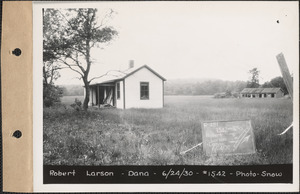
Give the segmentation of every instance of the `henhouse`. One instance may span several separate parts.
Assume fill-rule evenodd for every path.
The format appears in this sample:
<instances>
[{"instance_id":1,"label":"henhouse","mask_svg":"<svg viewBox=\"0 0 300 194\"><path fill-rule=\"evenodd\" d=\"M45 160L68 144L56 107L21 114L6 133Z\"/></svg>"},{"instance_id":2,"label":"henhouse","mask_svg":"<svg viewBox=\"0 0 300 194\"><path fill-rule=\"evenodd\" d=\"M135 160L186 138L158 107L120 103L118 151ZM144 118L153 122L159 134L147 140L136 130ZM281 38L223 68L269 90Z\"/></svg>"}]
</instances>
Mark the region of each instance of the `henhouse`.
<instances>
[{"instance_id":1,"label":"henhouse","mask_svg":"<svg viewBox=\"0 0 300 194\"><path fill-rule=\"evenodd\" d=\"M113 106L117 108L123 109L134 108L162 108L164 105L164 82L166 79L160 75L148 66L146 65L139 67L134 67L134 62L130 60L129 69L122 71L110 71L106 74L102 76L98 79L93 80L90 84L90 97L89 106Z\"/></svg>"},{"instance_id":2,"label":"henhouse","mask_svg":"<svg viewBox=\"0 0 300 194\"><path fill-rule=\"evenodd\" d=\"M244 88L240 93L242 98L280 98L284 96L284 93L282 89L280 88Z\"/></svg>"}]
</instances>

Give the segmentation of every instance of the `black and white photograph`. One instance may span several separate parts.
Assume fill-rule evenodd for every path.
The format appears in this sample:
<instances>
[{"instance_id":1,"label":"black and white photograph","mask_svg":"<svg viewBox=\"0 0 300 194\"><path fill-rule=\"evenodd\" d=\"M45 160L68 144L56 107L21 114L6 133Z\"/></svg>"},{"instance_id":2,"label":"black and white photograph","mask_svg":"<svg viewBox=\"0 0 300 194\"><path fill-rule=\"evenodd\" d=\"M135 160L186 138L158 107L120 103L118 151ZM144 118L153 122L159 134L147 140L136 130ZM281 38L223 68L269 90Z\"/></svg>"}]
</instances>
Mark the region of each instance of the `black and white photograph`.
<instances>
[{"instance_id":1,"label":"black and white photograph","mask_svg":"<svg viewBox=\"0 0 300 194\"><path fill-rule=\"evenodd\" d=\"M36 101L41 111L37 114L41 121L38 125L40 147L38 153L42 153L44 184L60 184L55 179L65 181L74 178L74 183L118 183L133 183L139 179L144 183L157 183L161 180L170 181L164 183L293 183L293 169L298 163L299 152L295 153L300 138L294 135L299 132L297 117L298 91L299 74L299 11L298 2L271 1L265 2L228 2L139 2L47 3L37 2L35 10L36 14L36 53L39 57L34 64L36 73L34 80L38 85ZM249 170L222 170L222 167L244 168ZM113 182L116 176L124 176L124 182ZM86 168L80 173L83 178L75 178L79 173L76 168ZM202 169L204 167L213 167L214 171ZM104 170L111 167L119 170L115 171ZM94 170L99 166L103 170ZM99 181L89 182L93 178Z\"/></svg>"}]
</instances>

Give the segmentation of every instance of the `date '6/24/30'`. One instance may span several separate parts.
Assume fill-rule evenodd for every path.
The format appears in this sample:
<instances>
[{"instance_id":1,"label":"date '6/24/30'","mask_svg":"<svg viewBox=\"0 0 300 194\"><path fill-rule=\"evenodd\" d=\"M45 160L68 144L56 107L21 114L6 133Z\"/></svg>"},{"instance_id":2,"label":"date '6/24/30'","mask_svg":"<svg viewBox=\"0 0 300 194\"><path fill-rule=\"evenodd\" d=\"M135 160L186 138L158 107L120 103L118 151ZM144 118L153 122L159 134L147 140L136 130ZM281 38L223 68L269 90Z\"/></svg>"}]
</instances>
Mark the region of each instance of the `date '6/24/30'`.
<instances>
[{"instance_id":1,"label":"date '6/24/30'","mask_svg":"<svg viewBox=\"0 0 300 194\"><path fill-rule=\"evenodd\" d=\"M192 176L194 174L193 171L191 171L185 170L185 168L182 170L174 170L171 168L170 167L169 171L164 171L162 172L162 176L166 177L164 178L167 179L172 176L176 176L180 179L183 176Z\"/></svg>"}]
</instances>

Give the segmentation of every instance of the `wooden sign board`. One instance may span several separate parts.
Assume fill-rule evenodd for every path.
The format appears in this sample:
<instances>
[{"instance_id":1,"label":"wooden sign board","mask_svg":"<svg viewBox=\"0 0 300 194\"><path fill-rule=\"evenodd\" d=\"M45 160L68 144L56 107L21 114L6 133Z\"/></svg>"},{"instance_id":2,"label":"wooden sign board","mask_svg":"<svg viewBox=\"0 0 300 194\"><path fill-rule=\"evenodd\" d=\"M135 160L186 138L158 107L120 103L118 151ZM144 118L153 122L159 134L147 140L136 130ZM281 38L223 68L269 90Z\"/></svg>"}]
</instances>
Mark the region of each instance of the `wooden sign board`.
<instances>
[{"instance_id":1,"label":"wooden sign board","mask_svg":"<svg viewBox=\"0 0 300 194\"><path fill-rule=\"evenodd\" d=\"M214 121L202 122L202 133L203 145L206 155L223 154L229 155L232 154L250 154L255 153L255 144L253 131L250 120L245 120L241 121Z\"/></svg>"}]
</instances>

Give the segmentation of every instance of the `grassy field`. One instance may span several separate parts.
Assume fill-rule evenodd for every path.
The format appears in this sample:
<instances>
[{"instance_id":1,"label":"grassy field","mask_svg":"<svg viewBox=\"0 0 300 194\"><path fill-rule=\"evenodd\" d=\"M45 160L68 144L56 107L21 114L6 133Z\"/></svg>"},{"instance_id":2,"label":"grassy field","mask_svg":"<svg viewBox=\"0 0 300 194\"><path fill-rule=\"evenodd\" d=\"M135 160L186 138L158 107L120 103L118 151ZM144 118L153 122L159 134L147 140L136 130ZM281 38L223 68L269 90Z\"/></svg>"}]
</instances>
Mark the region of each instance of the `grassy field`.
<instances>
[{"instance_id":1,"label":"grassy field","mask_svg":"<svg viewBox=\"0 0 300 194\"><path fill-rule=\"evenodd\" d=\"M292 163L292 130L281 136L276 135L292 123L292 103L290 99L215 99L210 97L188 96L165 96L165 109L131 109L127 110L90 108L88 112L76 111L69 106L74 102L75 97L64 97L61 102L66 105L49 108L44 108L44 131L43 135L44 149L44 164L73 165L182 165L186 164L195 165L235 165L258 164L273 164ZM242 119L251 119L256 143L256 153L248 155L214 156L209 157L205 155L201 146L183 155L178 154L202 141L201 128L201 121L216 120L240 120Z\"/></svg>"}]
</instances>

